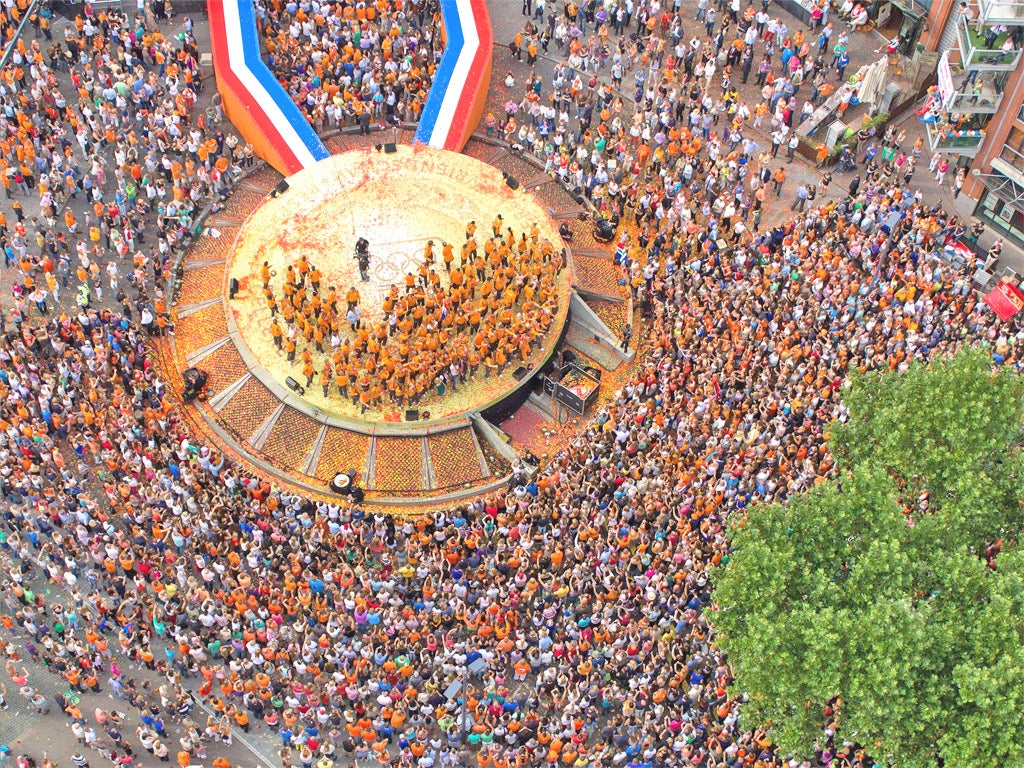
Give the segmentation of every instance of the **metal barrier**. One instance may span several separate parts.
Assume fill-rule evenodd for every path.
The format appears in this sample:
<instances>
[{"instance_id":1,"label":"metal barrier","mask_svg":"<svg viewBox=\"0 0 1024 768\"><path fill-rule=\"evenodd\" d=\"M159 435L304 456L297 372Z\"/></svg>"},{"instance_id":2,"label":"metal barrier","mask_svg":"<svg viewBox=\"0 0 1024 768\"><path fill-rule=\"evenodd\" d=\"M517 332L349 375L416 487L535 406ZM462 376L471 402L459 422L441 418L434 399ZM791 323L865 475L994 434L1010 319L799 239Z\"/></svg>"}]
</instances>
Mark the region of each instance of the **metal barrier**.
<instances>
[{"instance_id":1,"label":"metal barrier","mask_svg":"<svg viewBox=\"0 0 1024 768\"><path fill-rule=\"evenodd\" d=\"M9 58L16 46L26 25L31 17L37 13L42 0L33 0L24 13L12 39L7 45L0 59L0 70L5 67Z\"/></svg>"}]
</instances>

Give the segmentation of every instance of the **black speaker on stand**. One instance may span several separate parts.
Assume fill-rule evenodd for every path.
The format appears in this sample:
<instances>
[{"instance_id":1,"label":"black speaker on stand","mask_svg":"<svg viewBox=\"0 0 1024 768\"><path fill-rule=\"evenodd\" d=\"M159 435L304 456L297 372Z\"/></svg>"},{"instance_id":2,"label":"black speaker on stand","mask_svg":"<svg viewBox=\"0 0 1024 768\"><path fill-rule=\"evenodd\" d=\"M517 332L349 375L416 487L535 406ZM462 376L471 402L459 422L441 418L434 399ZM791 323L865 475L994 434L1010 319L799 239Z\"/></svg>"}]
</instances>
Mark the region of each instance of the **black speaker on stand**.
<instances>
[{"instance_id":1,"label":"black speaker on stand","mask_svg":"<svg viewBox=\"0 0 1024 768\"><path fill-rule=\"evenodd\" d=\"M515 190L519 188L520 184L518 180L515 177L508 173L503 171L502 176L506 184L510 189Z\"/></svg>"},{"instance_id":2,"label":"black speaker on stand","mask_svg":"<svg viewBox=\"0 0 1024 768\"><path fill-rule=\"evenodd\" d=\"M282 179L275 187L271 193L271 197L278 197L282 194L289 189L289 184L286 179Z\"/></svg>"}]
</instances>

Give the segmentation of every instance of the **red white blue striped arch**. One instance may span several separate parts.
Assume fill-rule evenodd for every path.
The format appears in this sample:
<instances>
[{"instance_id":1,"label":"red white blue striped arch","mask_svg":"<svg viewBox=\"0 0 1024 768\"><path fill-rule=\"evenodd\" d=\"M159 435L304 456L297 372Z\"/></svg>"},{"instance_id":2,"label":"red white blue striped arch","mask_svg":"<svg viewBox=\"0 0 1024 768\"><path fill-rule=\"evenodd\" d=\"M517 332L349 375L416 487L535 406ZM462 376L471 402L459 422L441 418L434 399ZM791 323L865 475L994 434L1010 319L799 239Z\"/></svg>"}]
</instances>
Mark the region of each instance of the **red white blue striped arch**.
<instances>
[{"instance_id":1,"label":"red white blue striped arch","mask_svg":"<svg viewBox=\"0 0 1024 768\"><path fill-rule=\"evenodd\" d=\"M212 50L215 72L229 118L236 124L246 140L252 143L258 154L285 175L290 175L329 156L329 152L317 135L305 116L274 76L261 58L253 0L208 0Z\"/></svg>"},{"instance_id":2,"label":"red white blue striped arch","mask_svg":"<svg viewBox=\"0 0 1024 768\"><path fill-rule=\"evenodd\" d=\"M481 112L489 85L493 40L486 0L440 0L444 28L447 38L444 52L435 72L431 88L424 106L414 140L432 147L460 151L475 128Z\"/></svg>"}]
</instances>

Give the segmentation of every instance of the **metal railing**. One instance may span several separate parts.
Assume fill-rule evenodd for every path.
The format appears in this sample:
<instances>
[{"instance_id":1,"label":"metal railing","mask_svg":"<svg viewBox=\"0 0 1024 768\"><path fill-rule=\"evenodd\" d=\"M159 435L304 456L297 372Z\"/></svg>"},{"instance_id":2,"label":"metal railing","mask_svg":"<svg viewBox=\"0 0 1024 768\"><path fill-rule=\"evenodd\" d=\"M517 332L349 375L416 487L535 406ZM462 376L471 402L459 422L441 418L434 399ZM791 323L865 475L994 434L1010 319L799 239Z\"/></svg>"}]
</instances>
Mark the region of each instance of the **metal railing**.
<instances>
[{"instance_id":1,"label":"metal railing","mask_svg":"<svg viewBox=\"0 0 1024 768\"><path fill-rule=\"evenodd\" d=\"M1010 25L1024 25L1024 0L978 0L978 4L980 19L984 22L990 24L1000 23Z\"/></svg>"},{"instance_id":2,"label":"metal railing","mask_svg":"<svg viewBox=\"0 0 1024 768\"><path fill-rule=\"evenodd\" d=\"M956 92L946 104L948 112L978 114L994 114L998 109L1003 97L1003 93L999 92L978 93L980 94Z\"/></svg>"},{"instance_id":3,"label":"metal railing","mask_svg":"<svg viewBox=\"0 0 1024 768\"><path fill-rule=\"evenodd\" d=\"M6 66L9 59L18 42L25 25L29 21L31 16L37 13L41 4L42 0L34 0L26 11L22 12L22 17L13 37L6 45L0 58L0 69Z\"/></svg>"},{"instance_id":4,"label":"metal railing","mask_svg":"<svg viewBox=\"0 0 1024 768\"><path fill-rule=\"evenodd\" d=\"M957 39L961 65L964 70L991 71L1013 71L1021 58L1021 49L1005 51L1000 48L983 48L984 40L979 36L965 17L960 17Z\"/></svg>"},{"instance_id":5,"label":"metal railing","mask_svg":"<svg viewBox=\"0 0 1024 768\"><path fill-rule=\"evenodd\" d=\"M969 157L975 156L979 151L985 139L985 134L976 130L959 131L946 126L938 126L934 123L928 124L927 131L929 145L932 152L955 153Z\"/></svg>"}]
</instances>

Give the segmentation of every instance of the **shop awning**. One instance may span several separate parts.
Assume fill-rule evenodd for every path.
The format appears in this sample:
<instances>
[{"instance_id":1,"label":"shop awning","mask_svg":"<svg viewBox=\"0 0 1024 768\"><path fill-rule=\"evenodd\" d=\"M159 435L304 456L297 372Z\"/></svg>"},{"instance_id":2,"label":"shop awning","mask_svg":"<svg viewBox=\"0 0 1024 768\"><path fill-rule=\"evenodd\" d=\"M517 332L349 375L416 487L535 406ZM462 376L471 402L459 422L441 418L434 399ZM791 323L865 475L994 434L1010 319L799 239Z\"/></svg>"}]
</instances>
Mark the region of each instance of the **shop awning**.
<instances>
[{"instance_id":1,"label":"shop awning","mask_svg":"<svg viewBox=\"0 0 1024 768\"><path fill-rule=\"evenodd\" d=\"M1004 161L999 158L993 158L991 165L991 172L978 174L987 189L1005 202L1017 208L1024 209L1024 175Z\"/></svg>"}]
</instances>

